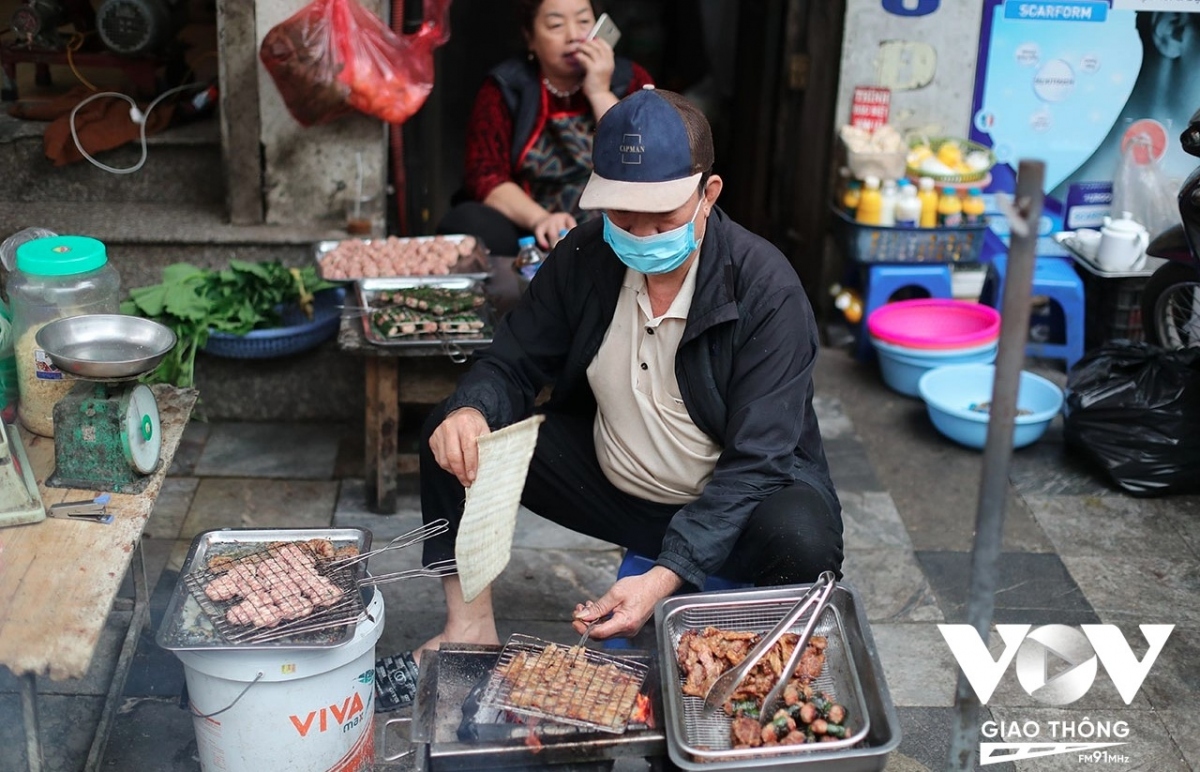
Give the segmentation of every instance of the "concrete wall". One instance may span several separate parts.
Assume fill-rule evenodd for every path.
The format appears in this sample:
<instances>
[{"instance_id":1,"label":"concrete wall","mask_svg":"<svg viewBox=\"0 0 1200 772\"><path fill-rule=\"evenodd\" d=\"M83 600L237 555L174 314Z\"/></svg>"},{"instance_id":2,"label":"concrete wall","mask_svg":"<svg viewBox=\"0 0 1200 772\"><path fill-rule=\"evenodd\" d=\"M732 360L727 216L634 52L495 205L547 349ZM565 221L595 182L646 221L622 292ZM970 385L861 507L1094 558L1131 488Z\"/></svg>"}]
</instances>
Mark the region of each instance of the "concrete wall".
<instances>
[{"instance_id":1,"label":"concrete wall","mask_svg":"<svg viewBox=\"0 0 1200 772\"><path fill-rule=\"evenodd\" d=\"M916 7L922 3L936 4L938 9L924 16L901 16L885 11L881 0L847 0L847 12L836 114L836 127L848 123L854 88L859 85L884 86L892 89L890 121L902 131L910 129L966 137L970 125L971 103L982 10L981 3L962 0L905 0L905 7Z\"/></svg>"},{"instance_id":2,"label":"concrete wall","mask_svg":"<svg viewBox=\"0 0 1200 772\"><path fill-rule=\"evenodd\" d=\"M386 126L382 121L355 113L323 126L303 128L289 114L269 74L259 61L258 106L261 118L260 128L265 222L273 224L311 224L321 221L344 222L343 196L356 186L356 153L362 153L366 190L382 193L387 179ZM309 0L255 0L255 53L267 31L305 6ZM386 19L385 3L380 0L360 0L365 7ZM253 163L254 159L242 159L241 163ZM382 218L376 226L382 228Z\"/></svg>"}]
</instances>

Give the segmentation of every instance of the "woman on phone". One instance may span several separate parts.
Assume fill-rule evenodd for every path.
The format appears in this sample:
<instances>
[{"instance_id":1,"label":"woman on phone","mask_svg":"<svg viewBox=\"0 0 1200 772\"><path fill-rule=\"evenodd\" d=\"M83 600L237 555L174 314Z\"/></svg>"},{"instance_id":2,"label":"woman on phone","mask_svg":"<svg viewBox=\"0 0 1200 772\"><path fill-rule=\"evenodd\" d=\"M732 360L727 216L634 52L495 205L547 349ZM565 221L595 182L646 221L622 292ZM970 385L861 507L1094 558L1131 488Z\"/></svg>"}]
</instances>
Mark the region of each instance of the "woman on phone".
<instances>
[{"instance_id":1,"label":"woman on phone","mask_svg":"<svg viewBox=\"0 0 1200 772\"><path fill-rule=\"evenodd\" d=\"M591 171L591 143L596 121L623 96L653 82L647 71L630 60L614 56L611 44L601 36L589 38L597 20L591 0L517 0L515 6L527 48L526 56L505 61L493 69L478 92L467 127L464 197L440 222L438 232L476 234L494 254L514 255L520 235L533 234L542 250L556 244L561 232L572 228L584 218L577 204Z\"/></svg>"}]
</instances>

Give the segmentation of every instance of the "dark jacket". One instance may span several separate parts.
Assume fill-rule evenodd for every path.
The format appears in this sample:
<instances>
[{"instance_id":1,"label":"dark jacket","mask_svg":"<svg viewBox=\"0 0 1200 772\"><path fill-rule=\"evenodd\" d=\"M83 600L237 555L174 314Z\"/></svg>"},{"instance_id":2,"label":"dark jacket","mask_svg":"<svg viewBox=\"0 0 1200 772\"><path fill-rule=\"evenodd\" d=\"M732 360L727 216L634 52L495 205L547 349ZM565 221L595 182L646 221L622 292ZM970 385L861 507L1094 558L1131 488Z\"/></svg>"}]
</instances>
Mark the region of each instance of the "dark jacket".
<instances>
[{"instance_id":1,"label":"dark jacket","mask_svg":"<svg viewBox=\"0 0 1200 772\"><path fill-rule=\"evenodd\" d=\"M501 63L489 71L489 77L496 81L512 116L513 125L511 153L511 161L514 169L520 164L522 156L528 149L531 136L535 130L540 130L539 120L542 103L542 78L538 65L527 60L514 58ZM632 62L622 57L614 57L614 69L610 84L610 91L619 99L625 96L633 76Z\"/></svg>"},{"instance_id":2,"label":"dark jacket","mask_svg":"<svg viewBox=\"0 0 1200 772\"><path fill-rule=\"evenodd\" d=\"M695 293L676 358L676 374L684 404L695 424L723 448L713 474L698 499L681 507L672 520L657 561L697 587L723 564L758 502L796 481L806 482L826 497L833 512L840 511L811 402L818 341L813 311L794 271L775 247L730 220L719 208L709 218L700 255ZM586 374L614 314L625 268L601 236L602 219L598 218L574 229L556 246L517 305L498 325L492 345L481 352L451 398L449 409L470 406L480 410L494 430L533 414L535 399L544 385L554 384L546 410L594 416L597 407Z\"/></svg>"}]
</instances>

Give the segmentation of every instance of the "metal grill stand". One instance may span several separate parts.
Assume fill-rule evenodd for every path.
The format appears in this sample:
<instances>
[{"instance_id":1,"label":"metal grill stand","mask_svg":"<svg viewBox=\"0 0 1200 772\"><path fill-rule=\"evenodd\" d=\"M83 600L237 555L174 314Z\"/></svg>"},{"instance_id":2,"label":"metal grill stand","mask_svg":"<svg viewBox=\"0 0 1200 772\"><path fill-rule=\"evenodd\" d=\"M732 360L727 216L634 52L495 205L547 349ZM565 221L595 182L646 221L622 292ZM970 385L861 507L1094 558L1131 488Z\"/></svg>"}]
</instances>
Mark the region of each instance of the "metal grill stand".
<instances>
[{"instance_id":1,"label":"metal grill stand","mask_svg":"<svg viewBox=\"0 0 1200 772\"><path fill-rule=\"evenodd\" d=\"M443 645L439 651L427 651L422 655L417 694L411 721L411 738L416 750L415 768L419 771L440 772L490 772L494 770L552 769L567 772L574 770L607 770L617 758L645 758L654 770L659 767L666 753L656 656L648 652L632 650L621 657L649 668L641 692L650 700L651 725L631 724L623 734L583 730L577 727L543 720L525 724L525 719L493 711L475 712L466 705L481 681L489 677L500 656L500 646ZM460 737L466 711L475 722L474 739ZM535 735L537 742L531 744L530 735ZM503 722L490 720L503 716Z\"/></svg>"}]
</instances>

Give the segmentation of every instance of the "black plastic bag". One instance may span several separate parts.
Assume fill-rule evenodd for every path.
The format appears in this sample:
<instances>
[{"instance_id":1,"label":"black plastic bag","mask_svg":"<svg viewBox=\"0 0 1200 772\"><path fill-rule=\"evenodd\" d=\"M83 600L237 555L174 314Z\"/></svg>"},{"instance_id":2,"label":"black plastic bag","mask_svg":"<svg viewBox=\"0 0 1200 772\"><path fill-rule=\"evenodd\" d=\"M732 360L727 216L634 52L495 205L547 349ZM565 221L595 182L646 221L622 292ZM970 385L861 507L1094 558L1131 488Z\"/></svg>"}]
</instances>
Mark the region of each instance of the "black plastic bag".
<instances>
[{"instance_id":1,"label":"black plastic bag","mask_svg":"<svg viewBox=\"0 0 1200 772\"><path fill-rule=\"evenodd\" d=\"M1200 349L1169 351L1143 344L1115 340L1088 353L1069 372L1064 417L1064 433L1068 445L1100 466L1121 489L1135 496L1159 496L1200 490Z\"/></svg>"}]
</instances>

